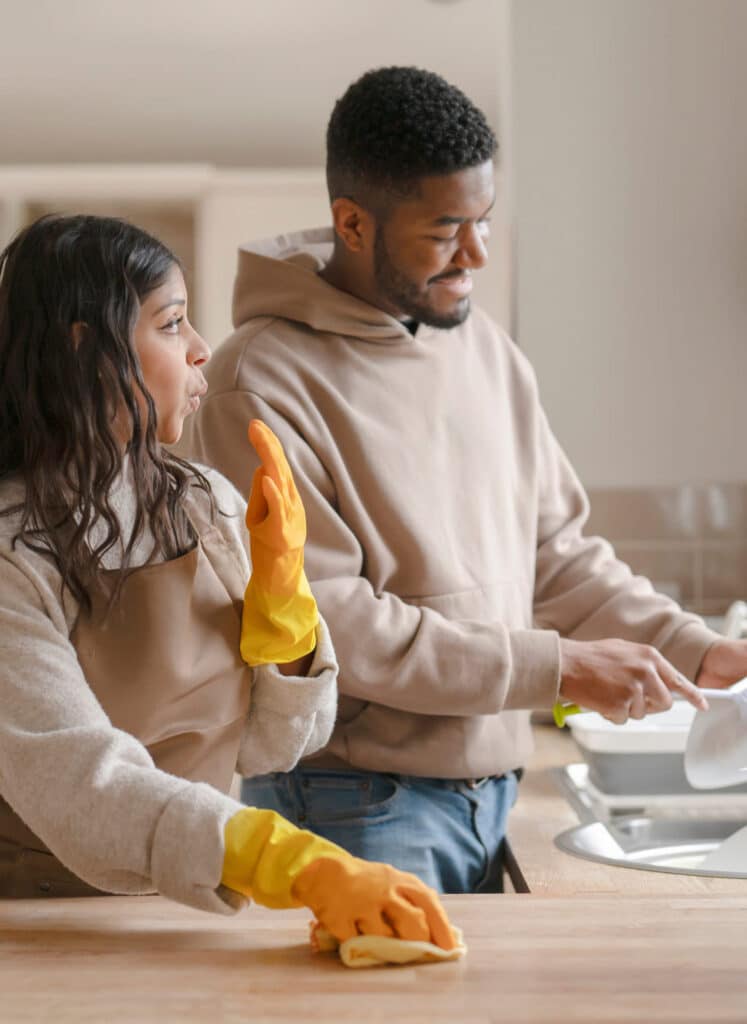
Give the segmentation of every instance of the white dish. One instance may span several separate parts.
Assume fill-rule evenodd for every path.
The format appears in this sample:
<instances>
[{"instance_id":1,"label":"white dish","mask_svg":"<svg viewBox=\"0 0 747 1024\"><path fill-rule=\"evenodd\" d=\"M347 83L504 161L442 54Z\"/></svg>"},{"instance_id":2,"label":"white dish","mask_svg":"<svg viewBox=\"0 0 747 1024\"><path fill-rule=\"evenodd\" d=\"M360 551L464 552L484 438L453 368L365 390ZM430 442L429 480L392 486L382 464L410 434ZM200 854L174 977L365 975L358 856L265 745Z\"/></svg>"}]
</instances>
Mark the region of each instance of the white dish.
<instances>
[{"instance_id":1,"label":"white dish","mask_svg":"<svg viewBox=\"0 0 747 1024\"><path fill-rule=\"evenodd\" d=\"M709 710L695 715L687 740L684 761L685 773L689 784L695 789L710 789L719 787L742 786L747 782L747 678L725 690L703 690L709 702Z\"/></svg>"}]
</instances>

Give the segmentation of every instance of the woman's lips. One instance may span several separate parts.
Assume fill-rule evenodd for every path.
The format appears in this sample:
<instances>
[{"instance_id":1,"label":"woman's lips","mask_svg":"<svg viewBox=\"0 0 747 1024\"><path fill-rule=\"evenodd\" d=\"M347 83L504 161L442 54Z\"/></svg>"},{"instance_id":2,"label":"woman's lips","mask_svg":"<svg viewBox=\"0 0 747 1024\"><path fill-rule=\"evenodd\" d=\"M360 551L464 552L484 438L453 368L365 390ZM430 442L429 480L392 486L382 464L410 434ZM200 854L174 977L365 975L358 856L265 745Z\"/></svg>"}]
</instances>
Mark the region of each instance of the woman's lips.
<instances>
[{"instance_id":1,"label":"woman's lips","mask_svg":"<svg viewBox=\"0 0 747 1024\"><path fill-rule=\"evenodd\" d=\"M202 377L202 382L197 391L190 395L188 399L188 409L190 413L196 412L200 406L201 399L206 393L208 389L208 384Z\"/></svg>"}]
</instances>

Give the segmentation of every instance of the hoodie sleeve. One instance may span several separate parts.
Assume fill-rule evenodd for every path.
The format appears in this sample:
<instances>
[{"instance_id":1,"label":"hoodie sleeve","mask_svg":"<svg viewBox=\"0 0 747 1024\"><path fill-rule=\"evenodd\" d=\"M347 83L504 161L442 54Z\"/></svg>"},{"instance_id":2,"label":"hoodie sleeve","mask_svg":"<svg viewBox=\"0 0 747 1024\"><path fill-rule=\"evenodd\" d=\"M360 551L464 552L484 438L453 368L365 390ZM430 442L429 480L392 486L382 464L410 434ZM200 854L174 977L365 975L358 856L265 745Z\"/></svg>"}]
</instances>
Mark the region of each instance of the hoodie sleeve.
<instances>
[{"instance_id":1,"label":"hoodie sleeve","mask_svg":"<svg viewBox=\"0 0 747 1024\"><path fill-rule=\"evenodd\" d=\"M551 708L559 688L559 649L557 633L548 629L510 630L500 623L448 619L433 609L417 606L387 592L375 592L365 573L365 559L361 544L338 510L334 487L322 463L288 419L253 392L233 390L209 395L190 427L185 453L215 466L246 494L255 464L243 454L236 460L237 445L226 444L226 437L243 437L249 418L259 417L277 434L286 452L306 509L310 530L305 552L306 572L322 614L329 625L340 668L339 689L345 695L418 714L465 717L496 713L504 709Z\"/></svg>"},{"instance_id":2,"label":"hoodie sleeve","mask_svg":"<svg viewBox=\"0 0 747 1024\"><path fill-rule=\"evenodd\" d=\"M538 406L537 440L540 487L534 606L535 624L577 640L590 640L610 637L653 645L688 679L694 680L706 651L719 636L706 627L700 617L686 613L672 600L656 591L647 579L633 575L629 567L617 558L611 545L600 537L584 536L583 529L589 514L588 499L568 460L552 434L544 414Z\"/></svg>"}]
</instances>

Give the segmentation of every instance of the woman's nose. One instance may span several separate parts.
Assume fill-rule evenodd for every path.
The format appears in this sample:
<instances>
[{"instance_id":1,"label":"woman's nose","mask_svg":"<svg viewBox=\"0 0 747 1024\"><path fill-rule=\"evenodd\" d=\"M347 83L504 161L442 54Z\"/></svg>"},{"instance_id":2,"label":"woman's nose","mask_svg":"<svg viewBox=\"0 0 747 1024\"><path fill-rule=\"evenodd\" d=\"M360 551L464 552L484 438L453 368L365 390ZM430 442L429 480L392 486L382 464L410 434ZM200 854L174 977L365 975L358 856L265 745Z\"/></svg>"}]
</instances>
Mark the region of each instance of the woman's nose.
<instances>
[{"instance_id":1,"label":"woman's nose","mask_svg":"<svg viewBox=\"0 0 747 1024\"><path fill-rule=\"evenodd\" d=\"M193 329L193 337L190 342L189 357L190 365L200 366L206 363L211 357L211 349L199 333Z\"/></svg>"}]
</instances>

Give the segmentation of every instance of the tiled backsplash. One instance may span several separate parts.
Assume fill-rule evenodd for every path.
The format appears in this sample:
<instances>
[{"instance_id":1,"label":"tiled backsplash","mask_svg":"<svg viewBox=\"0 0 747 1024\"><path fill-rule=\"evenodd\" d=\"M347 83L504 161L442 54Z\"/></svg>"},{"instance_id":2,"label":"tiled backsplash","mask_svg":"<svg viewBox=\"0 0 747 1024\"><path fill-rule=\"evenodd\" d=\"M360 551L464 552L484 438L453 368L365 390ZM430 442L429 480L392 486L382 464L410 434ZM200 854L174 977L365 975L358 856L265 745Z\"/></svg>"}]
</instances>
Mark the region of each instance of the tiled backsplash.
<instances>
[{"instance_id":1,"label":"tiled backsplash","mask_svg":"<svg viewBox=\"0 0 747 1024\"><path fill-rule=\"evenodd\" d=\"M586 532L600 535L612 542L619 557L630 565L634 572L644 575L678 598L685 607L706 615L721 615L735 599L747 599L747 484L707 484L655 488L589 489L591 514Z\"/></svg>"}]
</instances>

